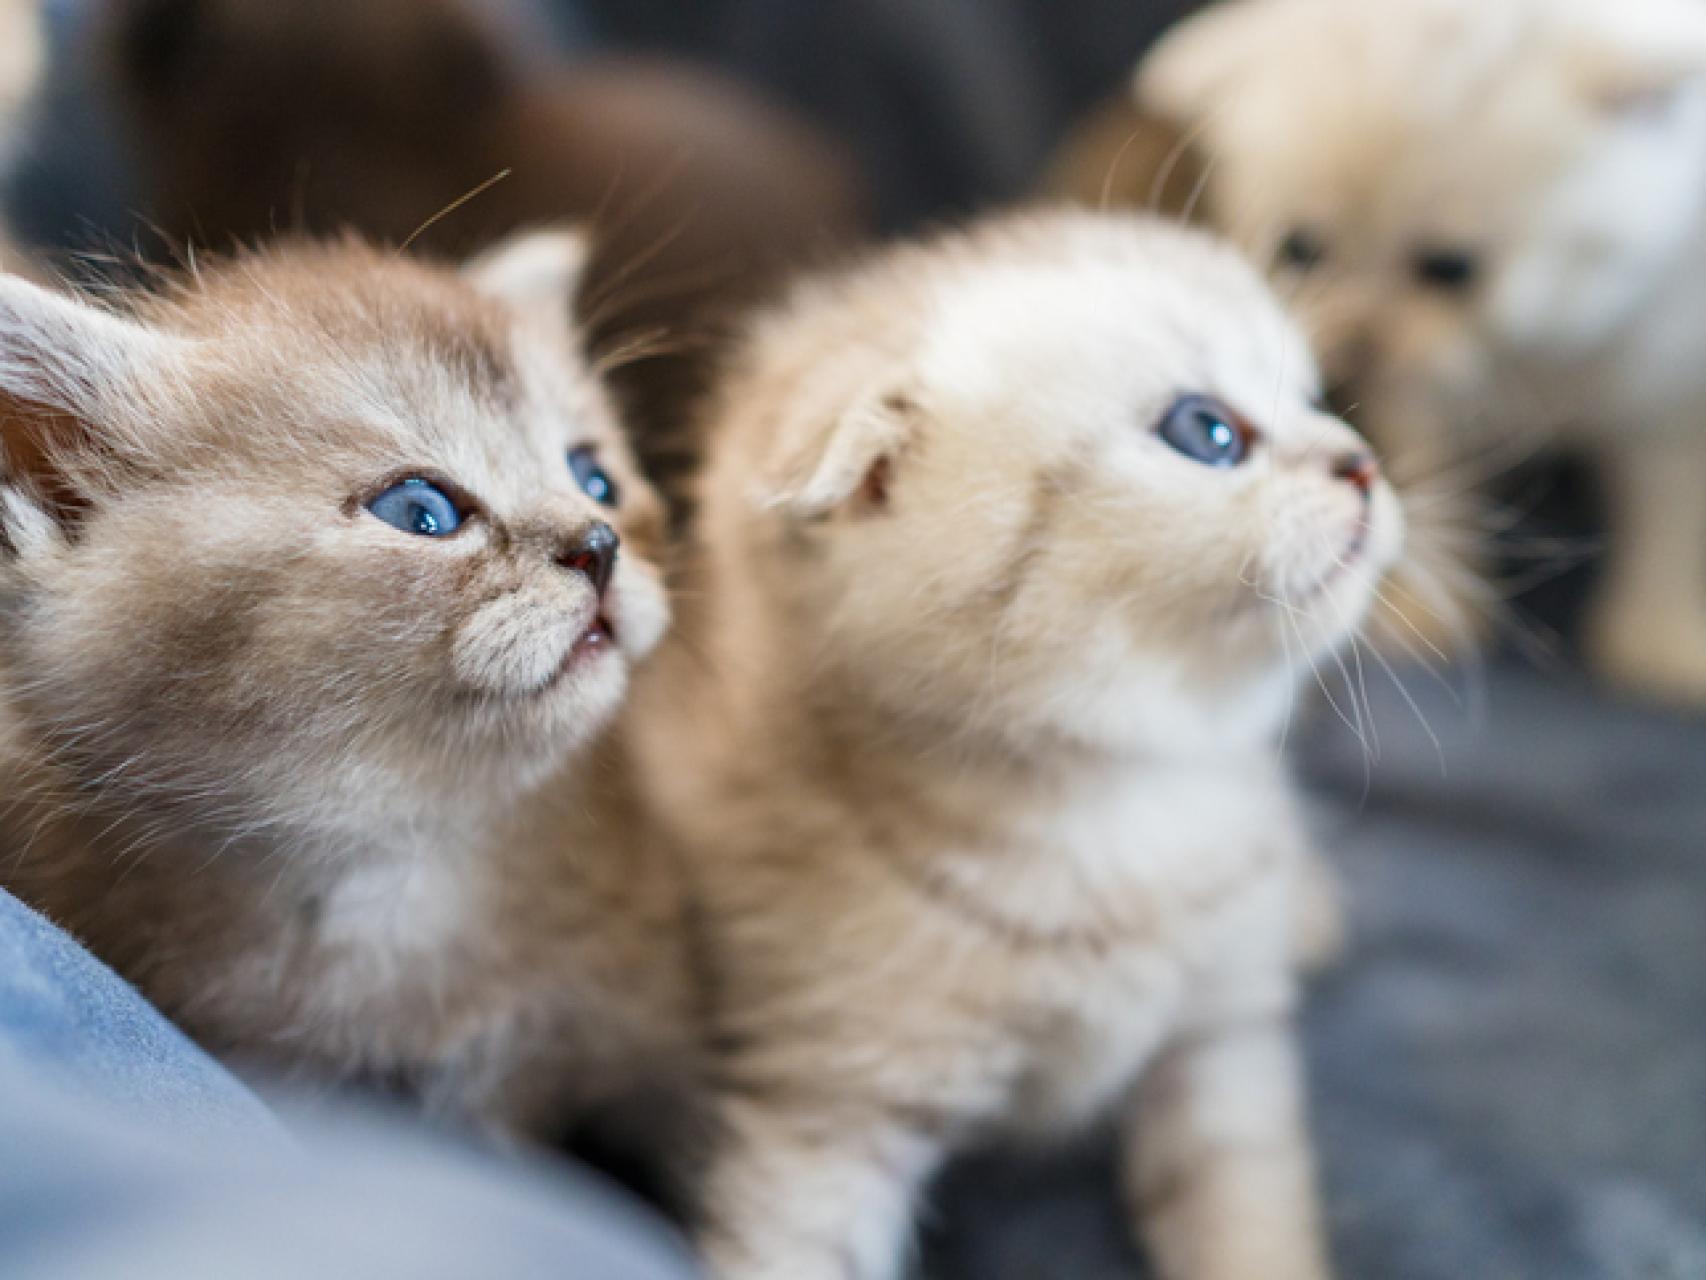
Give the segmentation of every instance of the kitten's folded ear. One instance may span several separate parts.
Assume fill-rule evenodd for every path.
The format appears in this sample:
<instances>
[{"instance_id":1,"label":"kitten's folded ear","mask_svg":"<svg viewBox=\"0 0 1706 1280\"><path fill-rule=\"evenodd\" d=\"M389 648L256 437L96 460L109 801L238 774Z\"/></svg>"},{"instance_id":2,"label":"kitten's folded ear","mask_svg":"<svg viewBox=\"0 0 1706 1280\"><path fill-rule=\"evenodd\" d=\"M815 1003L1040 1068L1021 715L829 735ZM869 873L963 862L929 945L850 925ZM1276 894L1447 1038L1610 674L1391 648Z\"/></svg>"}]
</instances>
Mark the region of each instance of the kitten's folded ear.
<instances>
[{"instance_id":1,"label":"kitten's folded ear","mask_svg":"<svg viewBox=\"0 0 1706 1280\"><path fill-rule=\"evenodd\" d=\"M1236 86L1248 67L1275 57L1274 32L1276 17L1262 0L1220 0L1170 28L1143 59L1134 76L1131 89L1140 108L1177 125L1192 125L1210 114Z\"/></svg>"},{"instance_id":2,"label":"kitten's folded ear","mask_svg":"<svg viewBox=\"0 0 1706 1280\"><path fill-rule=\"evenodd\" d=\"M799 520L820 520L840 508L855 506L865 512L880 510L887 504L889 486L897 459L916 434L918 409L908 397L898 392L859 400L840 413L796 417L791 429L782 431L779 461L762 481L758 498L762 506L783 510Z\"/></svg>"},{"instance_id":3,"label":"kitten's folded ear","mask_svg":"<svg viewBox=\"0 0 1706 1280\"><path fill-rule=\"evenodd\" d=\"M40 288L14 276L0 275L0 490L6 490L7 501L0 505L0 519L14 518L25 502L63 528L74 522L90 505L98 478L142 451L130 425L115 411L116 391L169 357L172 341L90 304Z\"/></svg>"},{"instance_id":4,"label":"kitten's folded ear","mask_svg":"<svg viewBox=\"0 0 1706 1280\"><path fill-rule=\"evenodd\" d=\"M465 277L482 293L524 310L543 311L567 321L591 253L586 235L574 228L562 227L518 233L473 258L463 269Z\"/></svg>"}]
</instances>

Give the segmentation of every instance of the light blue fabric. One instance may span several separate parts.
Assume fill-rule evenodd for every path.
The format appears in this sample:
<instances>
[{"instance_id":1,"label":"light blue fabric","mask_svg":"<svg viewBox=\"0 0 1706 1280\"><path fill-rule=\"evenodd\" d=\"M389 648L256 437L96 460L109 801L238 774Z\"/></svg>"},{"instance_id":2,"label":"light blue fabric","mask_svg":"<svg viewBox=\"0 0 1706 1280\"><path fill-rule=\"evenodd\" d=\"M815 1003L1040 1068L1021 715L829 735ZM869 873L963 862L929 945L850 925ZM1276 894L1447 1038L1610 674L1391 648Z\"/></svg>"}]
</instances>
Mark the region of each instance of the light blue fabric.
<instances>
[{"instance_id":1,"label":"light blue fabric","mask_svg":"<svg viewBox=\"0 0 1706 1280\"><path fill-rule=\"evenodd\" d=\"M681 1247L664 1229L614 1191L573 1169L472 1151L383 1117L354 1112L289 1113L282 1121L248 1089L191 1044L118 978L47 921L0 892L0 1275L9 1280L149 1280L346 1278L361 1280L686 1280L693 1273Z\"/></svg>"},{"instance_id":2,"label":"light blue fabric","mask_svg":"<svg viewBox=\"0 0 1706 1280\"><path fill-rule=\"evenodd\" d=\"M278 1144L283 1138L276 1121L248 1089L204 1054L113 973L62 932L10 896L0 892L0 1064L17 1076L36 1072L71 1093L100 1096L140 1124L178 1133L242 1133L254 1141Z\"/></svg>"}]
</instances>

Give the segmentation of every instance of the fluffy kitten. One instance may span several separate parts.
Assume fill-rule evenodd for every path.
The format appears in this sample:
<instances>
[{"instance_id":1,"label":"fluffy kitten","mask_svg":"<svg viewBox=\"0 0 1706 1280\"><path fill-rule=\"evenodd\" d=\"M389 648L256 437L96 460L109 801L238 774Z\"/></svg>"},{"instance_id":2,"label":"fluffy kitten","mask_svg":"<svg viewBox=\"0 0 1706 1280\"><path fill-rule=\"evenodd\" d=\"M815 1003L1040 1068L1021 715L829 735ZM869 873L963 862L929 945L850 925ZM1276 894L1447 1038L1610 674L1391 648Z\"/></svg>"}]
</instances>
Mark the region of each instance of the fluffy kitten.
<instances>
[{"instance_id":1,"label":"fluffy kitten","mask_svg":"<svg viewBox=\"0 0 1706 1280\"><path fill-rule=\"evenodd\" d=\"M1143 106L1169 118L1205 151L1213 216L1296 288L1331 368L1348 380L1371 431L1397 451L1436 461L1461 450L1508 457L1536 439L1567 438L1598 454L1609 491L1613 541L1589 640L1605 671L1639 687L1697 702L1706 699L1706 464L1706 311L1698 302L1706 288L1706 4L1676 0L1231 0L1179 26L1143 63L1135 87Z\"/></svg>"},{"instance_id":2,"label":"fluffy kitten","mask_svg":"<svg viewBox=\"0 0 1706 1280\"><path fill-rule=\"evenodd\" d=\"M603 764L599 733L623 699L630 667L657 642L668 616L656 573L641 554L661 522L566 321L583 251L578 237L543 232L502 247L457 275L357 246L292 247L219 266L124 314L0 278L0 299L0 883L72 929L213 1050L317 1079L382 1081L420 1095L430 1109L499 1129L543 1133L575 1114L664 1084L684 1059L690 999L674 876L624 819L627 795Z\"/></svg>"},{"instance_id":3,"label":"fluffy kitten","mask_svg":"<svg viewBox=\"0 0 1706 1280\"><path fill-rule=\"evenodd\" d=\"M756 326L718 397L686 635L637 684L630 715L650 796L685 851L702 911L725 1142L705 1182L703 1243L723 1280L876 1280L896 1274L919 1187L953 1150L994 1136L1055 1136L1119 1108L1134 1136L1127 1193L1167 1280L1321 1277L1325 1272L1293 1036L1290 904L1305 838L1274 746L1299 670L1347 640L1402 535L1396 503L1360 438L1318 409L1307 347L1249 266L1200 234L1138 218L1055 213L1001 220L805 284Z\"/></svg>"}]
</instances>

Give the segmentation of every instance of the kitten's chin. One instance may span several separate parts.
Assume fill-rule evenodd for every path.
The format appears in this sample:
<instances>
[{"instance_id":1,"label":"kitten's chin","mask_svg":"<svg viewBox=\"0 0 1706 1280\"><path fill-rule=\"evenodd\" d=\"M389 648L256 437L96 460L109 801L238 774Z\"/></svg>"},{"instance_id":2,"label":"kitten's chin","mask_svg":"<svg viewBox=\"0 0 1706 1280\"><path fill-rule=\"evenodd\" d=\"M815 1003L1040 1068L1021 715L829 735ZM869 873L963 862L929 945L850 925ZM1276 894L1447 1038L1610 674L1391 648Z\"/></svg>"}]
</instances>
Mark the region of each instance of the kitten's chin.
<instances>
[{"instance_id":1,"label":"kitten's chin","mask_svg":"<svg viewBox=\"0 0 1706 1280\"><path fill-rule=\"evenodd\" d=\"M1380 583L1399 558L1402 536L1396 516L1386 520L1373 519L1353 534L1305 588L1283 594L1284 603L1273 606L1283 611L1275 631L1280 641L1276 659L1293 666L1323 658L1349 646L1361 632L1379 596Z\"/></svg>"},{"instance_id":2,"label":"kitten's chin","mask_svg":"<svg viewBox=\"0 0 1706 1280\"><path fill-rule=\"evenodd\" d=\"M611 725L625 700L629 681L628 664L611 639L591 639L565 662L563 673L549 687L528 698L510 700L494 714L481 714L475 730L490 742L493 749L549 771L589 745Z\"/></svg>"}]
</instances>

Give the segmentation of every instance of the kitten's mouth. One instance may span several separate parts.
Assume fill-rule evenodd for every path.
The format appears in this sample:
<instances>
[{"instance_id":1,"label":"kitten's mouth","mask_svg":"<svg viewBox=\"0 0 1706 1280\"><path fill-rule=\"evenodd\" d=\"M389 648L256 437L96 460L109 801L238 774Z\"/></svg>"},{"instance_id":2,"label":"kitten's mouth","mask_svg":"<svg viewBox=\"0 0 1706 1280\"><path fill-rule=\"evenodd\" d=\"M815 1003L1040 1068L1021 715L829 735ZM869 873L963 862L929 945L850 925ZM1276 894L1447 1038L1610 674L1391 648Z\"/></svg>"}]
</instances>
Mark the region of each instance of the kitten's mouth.
<instances>
[{"instance_id":1,"label":"kitten's mouth","mask_svg":"<svg viewBox=\"0 0 1706 1280\"><path fill-rule=\"evenodd\" d=\"M1369 545L1372 529L1370 523L1364 519L1358 526L1330 569L1319 578L1300 600L1294 602L1294 607L1308 605L1332 590L1359 565Z\"/></svg>"},{"instance_id":2,"label":"kitten's mouth","mask_svg":"<svg viewBox=\"0 0 1706 1280\"><path fill-rule=\"evenodd\" d=\"M596 616L591 624L569 648L552 680L547 684L546 689L553 687L578 669L595 662L604 654L615 651L616 645L615 630L607 615L601 612Z\"/></svg>"},{"instance_id":3,"label":"kitten's mouth","mask_svg":"<svg viewBox=\"0 0 1706 1280\"><path fill-rule=\"evenodd\" d=\"M528 697L543 697L555 691L576 673L600 660L601 655L616 651L616 640L614 627L605 615L600 614L581 636L573 643L555 670L549 678L529 692Z\"/></svg>"},{"instance_id":4,"label":"kitten's mouth","mask_svg":"<svg viewBox=\"0 0 1706 1280\"><path fill-rule=\"evenodd\" d=\"M615 631L608 618L601 612L583 635L575 642L565 660L565 668L599 652L612 648L615 643Z\"/></svg>"}]
</instances>

